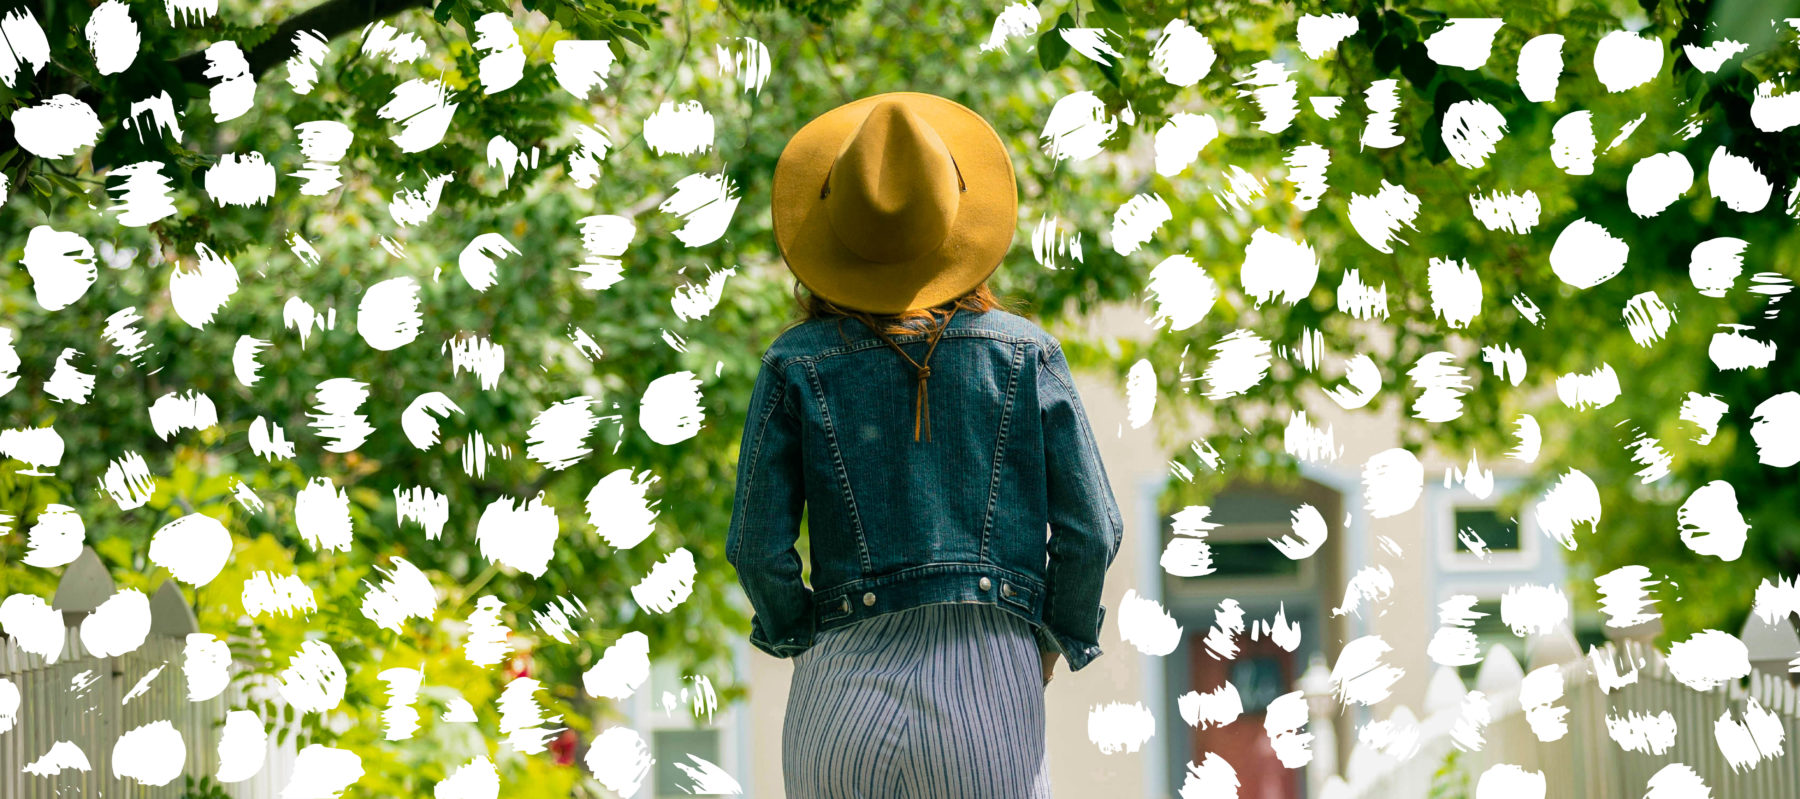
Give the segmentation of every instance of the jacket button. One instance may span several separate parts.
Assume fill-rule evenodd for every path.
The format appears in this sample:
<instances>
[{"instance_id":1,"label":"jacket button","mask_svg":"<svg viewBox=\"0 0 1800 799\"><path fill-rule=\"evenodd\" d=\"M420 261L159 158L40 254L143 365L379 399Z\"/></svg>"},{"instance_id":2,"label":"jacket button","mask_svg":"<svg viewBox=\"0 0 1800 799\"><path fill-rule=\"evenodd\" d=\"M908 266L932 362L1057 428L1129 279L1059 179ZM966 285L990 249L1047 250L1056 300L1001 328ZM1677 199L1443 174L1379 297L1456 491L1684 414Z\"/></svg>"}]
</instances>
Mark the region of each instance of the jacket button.
<instances>
[{"instance_id":1,"label":"jacket button","mask_svg":"<svg viewBox=\"0 0 1800 799\"><path fill-rule=\"evenodd\" d=\"M1004 596L1012 596L1014 592L1010 584L1002 583L1001 592Z\"/></svg>"},{"instance_id":2,"label":"jacket button","mask_svg":"<svg viewBox=\"0 0 1800 799\"><path fill-rule=\"evenodd\" d=\"M846 613L850 611L850 603L846 597L842 602L841 611Z\"/></svg>"},{"instance_id":3,"label":"jacket button","mask_svg":"<svg viewBox=\"0 0 1800 799\"><path fill-rule=\"evenodd\" d=\"M865 606L874 606L877 597L871 592L863 595L862 601Z\"/></svg>"},{"instance_id":4,"label":"jacket button","mask_svg":"<svg viewBox=\"0 0 1800 799\"><path fill-rule=\"evenodd\" d=\"M980 578L978 585L981 590L985 591L990 589L992 584L990 578L983 576L985 577Z\"/></svg>"}]
</instances>

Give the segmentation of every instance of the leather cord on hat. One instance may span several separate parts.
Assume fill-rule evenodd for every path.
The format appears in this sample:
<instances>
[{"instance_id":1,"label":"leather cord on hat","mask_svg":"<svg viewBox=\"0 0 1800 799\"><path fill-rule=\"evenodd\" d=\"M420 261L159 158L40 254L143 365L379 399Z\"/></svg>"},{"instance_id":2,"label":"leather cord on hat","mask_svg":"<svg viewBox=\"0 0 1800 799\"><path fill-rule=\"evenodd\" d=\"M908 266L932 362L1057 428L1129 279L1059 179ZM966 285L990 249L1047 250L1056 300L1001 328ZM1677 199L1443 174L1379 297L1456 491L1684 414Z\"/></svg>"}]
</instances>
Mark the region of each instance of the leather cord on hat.
<instances>
[{"instance_id":1,"label":"leather cord on hat","mask_svg":"<svg viewBox=\"0 0 1800 799\"><path fill-rule=\"evenodd\" d=\"M927 381L931 373L929 361L942 334L956 314L957 306L953 305L943 324L931 333L928 348L923 361L916 361L895 343L880 325L871 325L872 329L892 348L914 367L917 375L917 394L915 398L915 421L914 440L919 441L921 419L922 417L925 434L925 440L930 441L930 417L929 413Z\"/></svg>"}]
</instances>

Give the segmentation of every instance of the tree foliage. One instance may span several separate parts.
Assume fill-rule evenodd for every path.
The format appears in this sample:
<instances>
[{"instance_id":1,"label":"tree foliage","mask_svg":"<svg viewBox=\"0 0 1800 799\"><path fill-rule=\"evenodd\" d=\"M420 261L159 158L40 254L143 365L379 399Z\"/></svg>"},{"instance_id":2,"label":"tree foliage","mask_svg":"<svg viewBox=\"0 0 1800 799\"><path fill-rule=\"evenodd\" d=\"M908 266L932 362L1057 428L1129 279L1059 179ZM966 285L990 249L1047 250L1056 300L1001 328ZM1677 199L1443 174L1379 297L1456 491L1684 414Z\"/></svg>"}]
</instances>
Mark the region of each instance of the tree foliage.
<instances>
[{"instance_id":1,"label":"tree foliage","mask_svg":"<svg viewBox=\"0 0 1800 799\"><path fill-rule=\"evenodd\" d=\"M434 720L456 690L494 730L499 689L525 670L545 684L544 702L584 739L618 710L582 693L580 676L620 634L639 630L684 672L707 675L734 699L730 649L749 623L722 550L743 415L759 354L793 312L768 220L769 178L787 137L817 114L873 91L930 90L982 111L1013 152L1021 196L1020 239L993 281L1053 323L1107 303L1144 304L1150 268L1169 255L1187 253L1225 290L1201 324L1136 343L1066 339L1076 366L1124 374L1140 358L1155 365L1164 417L1210 419L1230 474L1279 478L1295 465L1279 455L1287 415L1339 380L1345 355L1368 352L1384 376L1377 409L1405 411L1417 393L1405 376L1424 352L1456 352L1471 380L1462 417L1444 425L1408 424L1409 445L1502 458L1517 414L1535 412L1545 429L1544 475L1577 466L1602 485L1607 517L1574 554L1597 571L1638 562L1712 602L1661 605L1676 632L1741 620L1757 578L1800 570L1792 477L1757 463L1745 435L1755 403L1792 385L1796 314L1752 291L1700 298L1687 277L1687 255L1698 241L1725 235L1747 240L1746 272L1783 271L1799 244L1780 200L1795 181L1795 133L1757 131L1747 112L1758 85L1796 68L1793 33L1768 26L1767 4L1669 2L1563 7L1545 0L1513 2L1484 69L1445 69L1424 56L1422 42L1449 17L1493 14L1485 3L1046 3L1037 36L983 52L995 12L954 3L777 2L646 4L600 2L269 3L224 2L216 17L190 25L134 4L144 43L130 70L102 77L85 49L86 3L32 6L57 59L0 91L6 113L65 92L90 102L104 126L97 146L51 162L0 142L7 184L0 314L20 353L19 384L0 399L5 428L56 427L67 447L53 478L25 475L19 460L0 461L0 506L16 528L0 540L0 593L50 594L56 573L20 564L29 525L52 502L78 508L92 543L125 586L152 588L167 575L146 559L148 537L173 518L198 511L226 521L236 545L228 570L192 597L204 630L225 636L264 673L279 671L303 638L326 639L350 667L350 694L335 713L300 720L302 736L358 749L371 795L422 793L456 764L497 750L492 738ZM1649 153L1680 152L1700 172L1718 146L1754 161L1778 186L1778 200L1757 214L1731 212L1697 188L1654 221L1635 218L1622 203L1628 166ZM472 531L489 502L542 495L563 523L552 564L535 580L482 558ZM1242 328L1295 352L1306 330L1321 334L1327 357L1312 371L1283 356L1249 396L1207 402L1190 387L1214 343ZM1754 528L1749 551L1726 569L1691 554L1675 536L1674 503L1711 479L1730 479ZM1248 237L1262 227L1311 243L1324 263L1316 288L1295 306L1258 305L1235 287ZM74 305L46 312L20 259L31 229L78 232L99 248L100 278ZM630 550L608 547L583 512L588 489L617 468L655 475L656 534ZM1585 291L1560 284L1545 261L1558 231L1583 216L1630 240L1631 263L1621 276ZM680 178L705 171L729 177L741 203L724 238L690 249L672 235L683 221L657 209ZM579 465L551 471L525 457L528 424L549 405L585 395L605 417ZM355 319L369 285L407 275L419 281L425 318L418 340L388 353L366 346ZM442 80L458 106L444 141L421 153L402 152L381 109L402 82ZM1100 157L1057 161L1038 139L1055 101L1090 89L1122 123ZM435 617L392 633L363 617L358 605L395 556L424 568L440 594ZM1600 35L1639 24L1669 45L1663 73L1652 84L1615 95L1595 82L1590 56ZM652 379L687 370L700 380L706 419L697 437L657 445L639 430L640 399ZM368 383L372 437L350 453L326 452L311 425L319 383L338 377ZM296 491L322 475L349 492L357 538L349 552L319 551L298 536L293 514ZM242 285L214 319L196 328L170 307L170 277L195 264L202 246L232 260ZM1404 184L1427 211L1392 255L1372 250L1348 224L1347 199ZM1447 106L1474 97L1505 110L1508 134L1483 168L1452 163L1439 133ZM1566 176L1546 158L1551 125L1572 110L1590 110L1603 139L1645 116L1588 177ZM623 281L600 291L581 287L582 218L603 213L635 220ZM355 131L338 187L324 198L301 195L299 123L339 120ZM1483 277L1482 315L1453 331L1432 313L1424 274L1430 257L1465 258ZM651 152L641 123L666 103L697 100L718 120L713 148L692 157ZM258 78L255 109L215 122L202 50L227 39L244 49ZM239 586L254 570L298 574L317 592L320 610L303 619L244 618ZM1264 59L1295 69L1303 109L1290 128L1264 135L1239 82ZM1214 115L1223 133L1186 172L1164 177L1148 167L1154 132L1178 112ZM424 664L424 728L408 743L380 742L381 669ZM1172 86L1153 65L1154 34L1179 17L1207 35L1218 63L1196 86ZM247 207L215 205L204 178L223 156L261 153L282 175L269 202ZM690 549L701 567L691 599L668 614L643 614L627 590L676 546ZM161 163L179 213L143 228L119 224L117 167ZM475 19L506 13L528 58L521 81L501 93L482 90ZM565 38L608 39L619 60L605 86L580 99L558 86L550 54ZM520 658L488 670L463 659L464 622L482 595L501 597ZM1567 66L1554 102L1526 103L1511 70L1530 36L1562 33ZM1167 199L1174 215L1148 248L1120 256L1106 233L1119 205L1145 191ZM1532 190L1542 201L1541 222L1527 234L1488 230L1468 214L1471 193ZM1767 368L1720 373L1706 355L1718 324L1740 324L1783 347ZM1555 404L1553 379L1607 362L1628 390L1606 409L1573 411ZM1400 147L1360 148L1364 90L1384 78L1401 82ZM214 400L218 425L162 439L145 411L158 396L190 390ZM1330 189L1315 210L1295 210L1284 158L1304 142L1331 150ZM124 512L97 487L112 459L142 453L157 483L149 504ZM492 288L479 292L457 274L461 250L480 234L499 233L517 247ZM1359 32L1316 62L1293 50L1298 13L1351 14ZM544 758L507 757L501 760L508 789L565 796L580 772ZM451 519L439 540L396 518L394 489L426 485L450 497ZM1334 290L1349 267L1388 289L1390 318L1374 326L1337 312ZM443 345L474 334L505 347L506 376L491 389L453 367ZM435 449L417 451L400 431L400 411L431 390L456 402ZM1680 319L1653 347L1635 344L1619 320L1625 301L1653 290ZM400 64L360 49L371 9L426 44L424 57ZM312 92L288 84L296 19L333 37ZM1676 411L1688 391L1715 393L1732 407L1714 443L1700 447ZM592 613L570 645L537 632L530 613L561 597L580 598ZM592 187L576 186L567 168L583 124L606 130L611 148ZM86 405L55 401L41 387L65 349L97 385ZM1084 256L1040 265L1029 242L1047 216L1084 239ZM1729 36L1755 45L1716 74L1694 71L1679 46ZM125 124L133 104L167 91L181 115L179 137ZM1671 452L1672 476L1646 489L1627 446L1640 430ZM1528 355L1528 380L1517 388L1486 371L1475 348L1504 342ZM249 451L247 430L258 417L281 425L298 447L293 460L267 460ZM724 300L699 320L674 314L672 301L729 268ZM1104 66L1070 51L1062 30L1105 27L1121 55ZM421 225L400 224L390 204L446 175L435 213ZM124 308L139 314L149 349L128 358L101 331ZM1263 179L1266 196L1242 209L1220 204L1228 165ZM744 86L742 36L767 45L774 73L759 91ZM240 383L229 364L240 336L266 340L255 385ZM488 158L496 137L538 157L509 176ZM296 300L336 319L304 336L283 318ZM1306 110L1309 96L1344 97L1335 121ZM1528 323L1508 302L1523 293L1544 309L1543 324ZM267 505L256 511L232 499L238 480ZM477 434L496 451L471 476ZM1202 472L1181 440L1170 451Z\"/></svg>"},{"instance_id":2,"label":"tree foliage","mask_svg":"<svg viewBox=\"0 0 1800 799\"><path fill-rule=\"evenodd\" d=\"M104 79L92 73L82 8L38 14L58 62L22 79L4 99L9 111L88 85L105 134L96 146L55 162L10 154L0 315L20 358L17 386L0 398L6 429L54 427L67 447L52 476L33 476L19 459L0 460L0 509L15 520L0 542L0 593L52 594L58 571L23 565L28 530L50 503L71 505L121 586L152 590L169 576L146 556L151 535L178 516L201 512L225 522L235 541L227 570L190 596L203 630L229 639L256 679L279 673L305 639L329 642L349 669L349 693L334 712L292 718L272 702L253 706L301 737L358 751L370 795L418 795L472 756L495 755L510 791L565 796L586 770L498 747L496 696L511 679L529 673L545 686L538 699L582 740L620 718L617 704L587 696L580 676L625 632L646 632L654 654L683 673L710 677L724 703L743 695L731 661L748 628L748 612L722 551L742 423L760 352L792 315L791 285L768 230L768 181L785 140L811 117L866 91L915 85L1003 109L1011 141L1028 142L1051 81L1026 59L972 72L949 58L913 64L889 56L930 51L944 32L972 24L953 3L857 12L827 27L784 8L762 11L703 3L659 9L590 3L509 9L527 59L521 81L501 93L483 91L473 25L491 6L470 2L401 10L386 22L423 40L425 56L402 64L362 50L362 23L332 41L311 92L295 91L285 53L257 76L256 108L238 118L216 122L208 99L214 79L171 66L217 41L235 40L254 58L297 7L229 2L205 24L175 25L134 5L144 42L130 70ZM554 559L538 579L491 563L473 539L477 519L490 502L541 496L562 521ZM21 258L32 229L79 233L97 247L98 279L76 302L53 313L42 307ZM623 551L606 545L585 512L585 496L602 476L623 468L650 475L657 528L649 540ZM658 209L679 179L714 172L732 180L739 205L726 237L691 249L671 235L684 221ZM566 470L549 470L525 457L529 423L551 403L591 396L604 422L585 442L593 453ZM403 81L442 80L458 107L443 142L421 153L402 152L392 139L399 126L378 113ZM671 446L651 442L639 427L640 401L651 380L687 370L699 380L705 416L699 435ZM400 276L417 280L424 319L417 340L380 352L363 341L356 320L369 286ZM399 557L426 571L439 595L435 615L391 632L365 618L360 605ZM605 86L577 99L556 82L551 55L558 40L607 34L591 13L629 25L643 40L613 29L616 64ZM320 383L342 377L368 384L364 412L376 431L352 452L329 452L314 426ZM233 263L240 285L203 327L184 321L171 305L170 279L197 266L203 247ZM718 121L713 147L693 156L654 153L643 143L642 121L666 103L698 100ZM346 553L318 548L298 534L296 494L322 477L349 496L356 538ZM355 132L337 187L324 197L302 195L300 123L342 121ZM583 289L583 217L628 216L637 225L619 284ZM144 227L119 224L119 166L147 161L162 165L177 213ZM246 207L214 203L205 177L224 157L260 153L281 176L269 201ZM700 571L690 599L669 613L644 613L628 590L677 546L693 552ZM254 571L299 575L315 592L319 610L296 618L244 615L240 586ZM517 658L491 669L471 665L461 651L477 599L502 598ZM424 668L420 731L407 742L383 742L384 669ZM194 391L212 400L218 425L161 438L146 410L158 397ZM418 451L401 431L400 414L414 398L437 390L461 409L442 420L437 446ZM140 453L156 484L148 504L125 511L99 487L112 461ZM459 254L484 233L500 233L521 252L500 260L497 284L479 292L459 274ZM505 376L491 389L454 365L444 346L472 335L505 347ZM395 491L415 485L446 494L452 513L440 539L397 517ZM603 128L611 144L593 186L576 186L568 166L579 125ZM180 112L180 136L124 128L132 103L168 91ZM531 614L566 596L589 608L570 645L545 636ZM86 404L59 401L42 390L62 353L74 349L70 364L97 380ZM250 450L249 431L258 418L280 426L297 448L293 459L263 459ZM423 191L448 175L431 218L409 227L390 212L400 193ZM701 319L682 318L673 304L729 269L723 300ZM746 49L745 36L766 44L775 69L767 85L753 90L733 57ZM148 348L130 357L105 334L110 318L130 308ZM231 360L242 336L263 340L256 383L241 383ZM537 158L507 174L487 156L498 136ZM477 728L437 721L457 696L477 708ZM333 320L322 328L286 321L296 301ZM260 498L261 510L237 502L243 488ZM489 449L481 474L465 464ZM840 40L876 43L853 52Z\"/></svg>"},{"instance_id":3,"label":"tree foliage","mask_svg":"<svg viewBox=\"0 0 1800 799\"><path fill-rule=\"evenodd\" d=\"M1639 563L1666 582L1656 590L1669 638L1707 627L1737 630L1760 580L1800 572L1793 475L1760 463L1748 434L1756 404L1794 387L1796 318L1778 293L1793 280L1786 255L1800 247L1794 202L1800 141L1795 129L1761 131L1749 114L1760 85L1787 86L1800 60L1789 4L1647 2L1563 6L1555 3L1298 3L1292 8L1245 2L1171 8L1095 2L1081 19L1061 16L1038 38L1038 55L1105 100L1111 114L1129 109L1137 120L1108 141L1108 179L1079 177L1084 202L1050 207L1086 234L1106 231L1114 210L1136 193L1152 192L1167 201L1174 215L1145 249L1124 257L1105 246L1088 248L1085 260L1043 277L1082 293L1035 290L1048 304L1140 303L1151 317L1146 271L1169 254L1188 254L1221 286L1221 299L1201 323L1182 331L1160 331L1147 344L1084 341L1070 350L1080 365L1113 373L1122 382L1138 359L1148 359L1158 375L1158 421L1208 420L1223 468L1213 471L1178 439L1172 457L1200 475L1187 491L1200 501L1230 478L1293 479L1297 463L1280 454L1290 413L1324 403L1325 391L1342 385L1344 359L1359 352L1373 356L1382 376L1381 394L1363 412L1396 413L1408 448L1497 464L1515 447L1515 419L1531 412L1544 433L1531 494L1575 467L1600 486L1605 518L1574 550L1578 593L1593 601L1592 575ZM1258 228L1305 240L1320 254L1321 272L1311 295L1292 306L1258 303L1236 287L1246 245ZM1743 558L1726 563L1690 552L1677 533L1676 507L1697 487L1720 478L1731 482L1753 533ZM1626 269L1601 285L1579 290L1554 276L1547 257L1562 230L1580 218L1601 224L1631 246ZM1241 329L1270 340L1276 353L1269 378L1245 396L1209 401L1194 387L1217 341ZM1655 81L1612 93L1596 79L1592 57L1600 37L1629 29L1664 42L1663 67ZM1408 188L1423 210L1390 253L1379 252L1356 234L1347 215L1351 194L1373 195L1385 182ZM1692 189L1655 218L1641 218L1626 207L1626 182L1633 165L1647 155L1679 153L1696 172ZM1443 142L1443 115L1453 102L1486 101L1505 113L1505 138L1478 169L1455 164ZM1153 32L1179 16L1207 35L1218 64L1194 87L1173 87L1155 70ZM1411 407L1421 390L1408 373L1430 352L1450 352L1469 378L1462 416L1446 423L1424 423ZM1166 178L1149 167L1150 139L1175 113L1215 116L1222 134L1183 172ZM1434 257L1465 260L1482 278L1482 313L1466 327L1454 328L1433 312L1426 270ZM1427 56L1424 42L1450 18L1499 16L1506 20L1479 70L1440 66ZM1261 113L1246 97L1251 66L1269 58L1293 70L1302 110L1292 125L1272 136L1255 129ZM1732 211L1711 194L1706 168L1719 147L1750 160L1774 187L1774 198L1755 214ZM1745 240L1744 275L1724 298L1703 296L1688 274L1695 245L1721 236ZM1553 124L1575 110L1591 113L1600 151L1593 175L1568 175L1548 157ZM1554 101L1525 100L1514 72L1526 40L1560 33L1564 65ZM1499 192L1535 192L1542 215L1528 233L1488 229L1471 212L1471 197ZM1361 145L1367 88L1385 78L1400 82L1399 146L1375 150ZM1556 377L1595 370L1603 363L1615 370L1624 393L1605 408L1574 410L1556 399ZM1287 156L1309 142L1330 150L1329 187L1315 210L1297 209ZM1319 60L1308 59L1294 46L1298 14L1344 13L1357 19L1357 32ZM1779 347L1772 363L1757 369L1720 369L1709 355L1715 333L1732 330ZM1677 319L1663 339L1639 345L1624 324L1626 303L1653 291ZM1351 268L1370 286L1385 285L1389 316L1376 325L1339 309L1336 290ZM1066 27L1107 27L1122 56L1106 67L1054 46ZM1709 445L1679 411L1689 392L1722 398L1731 408ZM1266 181L1266 196L1240 211L1221 201L1232 166ZM1712 74L1697 69L1681 48L1730 39L1748 47ZM1523 352L1529 369L1517 387L1490 369L1478 348L1503 345ZM1652 438L1671 460L1668 475L1654 481L1633 457L1642 438ZM1344 97L1337 119L1325 120L1306 108L1312 96ZM1304 336L1317 332L1325 350L1319 369L1304 366ZM1537 323L1510 305L1522 295L1543 311Z\"/></svg>"}]
</instances>

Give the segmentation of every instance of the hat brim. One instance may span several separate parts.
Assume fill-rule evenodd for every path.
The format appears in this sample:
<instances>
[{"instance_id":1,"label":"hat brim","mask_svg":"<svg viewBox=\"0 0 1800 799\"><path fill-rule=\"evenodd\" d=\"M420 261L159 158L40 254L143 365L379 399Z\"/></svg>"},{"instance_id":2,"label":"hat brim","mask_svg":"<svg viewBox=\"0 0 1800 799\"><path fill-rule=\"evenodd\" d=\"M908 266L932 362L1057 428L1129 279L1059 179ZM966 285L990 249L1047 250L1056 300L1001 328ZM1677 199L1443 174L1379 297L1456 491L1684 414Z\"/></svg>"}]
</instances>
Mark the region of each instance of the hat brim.
<instances>
[{"instance_id":1,"label":"hat brim","mask_svg":"<svg viewBox=\"0 0 1800 799\"><path fill-rule=\"evenodd\" d=\"M938 305L975 289L993 273L1009 249L1016 231L1018 198L1013 166L1004 144L989 123L973 110L945 98L918 92L892 92L865 97L826 112L803 126L786 145L778 161L772 185L772 224L777 243L789 269L811 291L834 304L875 313L889 314ZM883 100L901 101L933 127L953 155L968 190L960 192L956 215L942 246L917 258L895 263L870 262L846 247L834 233L820 193L829 169L844 143L873 108Z\"/></svg>"}]
</instances>

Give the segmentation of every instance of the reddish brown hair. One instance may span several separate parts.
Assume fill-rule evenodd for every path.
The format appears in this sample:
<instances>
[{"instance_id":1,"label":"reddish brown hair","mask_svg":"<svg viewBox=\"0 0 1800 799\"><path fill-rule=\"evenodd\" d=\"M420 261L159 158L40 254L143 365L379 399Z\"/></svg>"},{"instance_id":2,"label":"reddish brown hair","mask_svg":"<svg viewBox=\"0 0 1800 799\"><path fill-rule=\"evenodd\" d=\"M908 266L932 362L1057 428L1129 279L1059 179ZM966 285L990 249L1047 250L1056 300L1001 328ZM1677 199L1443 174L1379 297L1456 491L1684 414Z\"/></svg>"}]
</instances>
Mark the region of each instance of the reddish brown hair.
<instances>
[{"instance_id":1,"label":"reddish brown hair","mask_svg":"<svg viewBox=\"0 0 1800 799\"><path fill-rule=\"evenodd\" d=\"M857 318L872 330L880 330L890 336L922 332L930 329L930 325L945 321L953 307L959 312L983 312L996 309L1016 314L1024 312L1022 304L1002 298L995 294L986 281L955 299L926 308L918 308L895 314L874 314L837 305L811 291L796 279L793 288L794 297L801 317L792 324L798 324L815 319L838 318Z\"/></svg>"}]
</instances>

